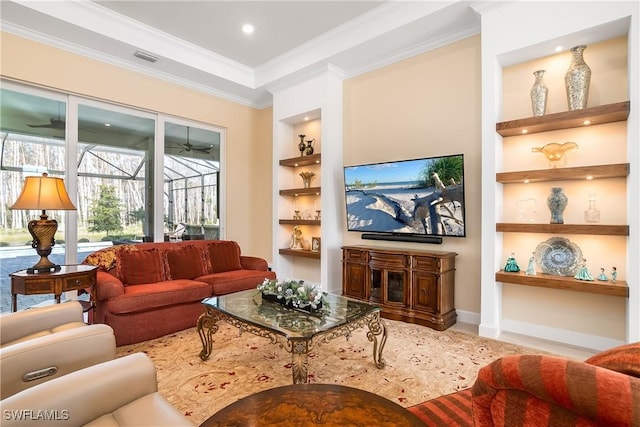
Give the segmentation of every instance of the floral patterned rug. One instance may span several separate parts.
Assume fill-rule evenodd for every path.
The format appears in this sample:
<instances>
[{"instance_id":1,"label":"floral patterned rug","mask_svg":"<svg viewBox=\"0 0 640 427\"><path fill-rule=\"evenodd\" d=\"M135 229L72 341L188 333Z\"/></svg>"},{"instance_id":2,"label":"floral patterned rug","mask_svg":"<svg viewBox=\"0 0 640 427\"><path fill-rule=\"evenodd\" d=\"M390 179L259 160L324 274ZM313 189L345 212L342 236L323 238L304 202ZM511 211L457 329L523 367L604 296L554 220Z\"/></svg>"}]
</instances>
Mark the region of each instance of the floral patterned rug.
<instances>
[{"instance_id":1,"label":"floral patterned rug","mask_svg":"<svg viewBox=\"0 0 640 427\"><path fill-rule=\"evenodd\" d=\"M537 350L450 330L439 332L423 326L384 319L389 336L382 354L387 366L377 369L373 361L373 344L367 340L365 329L356 330L348 340L342 337L313 348L309 355L308 369L310 382L345 385L373 392L406 407L446 394L470 387L481 367L502 356L523 353L541 353ZM220 322L220 327L214 338L212 355L208 361L203 361L198 357L203 345L195 328L148 341L118 348L118 356L143 351L153 360L157 368L159 391L197 425L219 410L241 398L260 391L292 383L291 356L286 350L264 338L247 333L239 334L239 329Z\"/></svg>"}]
</instances>

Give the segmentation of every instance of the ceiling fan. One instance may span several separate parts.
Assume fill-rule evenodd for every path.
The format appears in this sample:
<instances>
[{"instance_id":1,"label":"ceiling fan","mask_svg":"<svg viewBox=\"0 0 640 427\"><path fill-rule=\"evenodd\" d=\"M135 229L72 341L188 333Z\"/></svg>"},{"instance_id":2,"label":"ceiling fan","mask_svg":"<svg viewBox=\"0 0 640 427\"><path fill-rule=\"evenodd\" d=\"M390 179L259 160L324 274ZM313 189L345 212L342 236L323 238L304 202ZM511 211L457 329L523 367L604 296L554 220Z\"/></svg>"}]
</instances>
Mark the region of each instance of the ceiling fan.
<instances>
[{"instance_id":1,"label":"ceiling fan","mask_svg":"<svg viewBox=\"0 0 640 427\"><path fill-rule=\"evenodd\" d=\"M195 151L210 154L210 147L202 147L194 146L194 145L190 143L189 133L190 129L191 128L187 127L187 138L186 143L183 143L179 144L183 149L179 151L180 153L185 152L190 152Z\"/></svg>"},{"instance_id":2,"label":"ceiling fan","mask_svg":"<svg viewBox=\"0 0 640 427\"><path fill-rule=\"evenodd\" d=\"M57 118L53 117L50 118L50 123L46 124L26 124L32 128L49 128L57 130L65 130L66 126L65 120L61 119L61 107L62 106L58 105L58 113Z\"/></svg>"},{"instance_id":3,"label":"ceiling fan","mask_svg":"<svg viewBox=\"0 0 640 427\"><path fill-rule=\"evenodd\" d=\"M65 121L60 119L61 118L52 118L51 117L50 122L51 123L38 125L28 124L27 125L32 128L49 128L59 130L65 130L66 126L66 125Z\"/></svg>"}]
</instances>

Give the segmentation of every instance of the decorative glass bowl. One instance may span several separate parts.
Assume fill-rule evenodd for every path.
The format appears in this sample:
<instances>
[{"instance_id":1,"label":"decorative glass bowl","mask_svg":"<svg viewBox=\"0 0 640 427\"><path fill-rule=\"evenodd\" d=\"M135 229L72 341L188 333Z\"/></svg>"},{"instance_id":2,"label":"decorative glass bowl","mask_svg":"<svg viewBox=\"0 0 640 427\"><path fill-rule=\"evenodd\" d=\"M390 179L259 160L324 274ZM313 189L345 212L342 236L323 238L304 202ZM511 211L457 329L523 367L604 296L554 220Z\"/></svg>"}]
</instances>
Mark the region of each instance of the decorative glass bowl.
<instances>
[{"instance_id":1,"label":"decorative glass bowl","mask_svg":"<svg viewBox=\"0 0 640 427\"><path fill-rule=\"evenodd\" d=\"M563 237L552 237L545 241L538 244L534 253L537 265L543 273L558 276L574 276L583 258L581 249L574 243Z\"/></svg>"}]
</instances>

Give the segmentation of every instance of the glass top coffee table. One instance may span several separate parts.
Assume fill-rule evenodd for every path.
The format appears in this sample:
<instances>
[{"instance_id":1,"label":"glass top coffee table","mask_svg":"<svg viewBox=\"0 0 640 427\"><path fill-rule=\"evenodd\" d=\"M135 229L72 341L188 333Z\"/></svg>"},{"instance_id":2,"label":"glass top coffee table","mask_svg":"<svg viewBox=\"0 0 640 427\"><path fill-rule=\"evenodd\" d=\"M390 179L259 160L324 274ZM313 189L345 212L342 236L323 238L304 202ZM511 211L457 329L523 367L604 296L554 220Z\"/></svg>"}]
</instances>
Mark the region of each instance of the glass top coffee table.
<instances>
[{"instance_id":1,"label":"glass top coffee table","mask_svg":"<svg viewBox=\"0 0 640 427\"><path fill-rule=\"evenodd\" d=\"M327 302L320 311L311 313L296 309L286 307L278 303L263 300L261 291L255 289L209 298L202 301L204 312L197 321L197 328L203 347L199 357L206 361L210 356L213 348L213 335L218 329L217 322L222 320L240 329L240 333L247 332L269 339L272 344L278 344L292 355L293 384L307 383L308 363L308 353L314 347L338 337L349 337L354 330L366 327L368 340L373 342L373 359L376 366L381 369L385 364L382 353L387 337L386 327L381 319L380 308L375 305L330 293L326 298Z\"/></svg>"}]
</instances>

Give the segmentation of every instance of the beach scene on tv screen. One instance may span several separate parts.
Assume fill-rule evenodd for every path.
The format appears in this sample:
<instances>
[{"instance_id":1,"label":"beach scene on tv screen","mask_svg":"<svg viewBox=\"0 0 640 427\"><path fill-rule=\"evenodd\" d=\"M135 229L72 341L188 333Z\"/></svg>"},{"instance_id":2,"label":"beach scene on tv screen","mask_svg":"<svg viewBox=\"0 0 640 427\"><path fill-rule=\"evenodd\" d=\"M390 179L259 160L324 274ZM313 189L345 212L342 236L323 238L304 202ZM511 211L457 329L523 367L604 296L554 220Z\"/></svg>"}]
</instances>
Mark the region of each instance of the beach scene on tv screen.
<instances>
[{"instance_id":1,"label":"beach scene on tv screen","mask_svg":"<svg viewBox=\"0 0 640 427\"><path fill-rule=\"evenodd\" d=\"M357 166L344 167L347 224L350 231L396 233L447 236L465 236L464 210L463 155L390 162Z\"/></svg>"}]
</instances>

